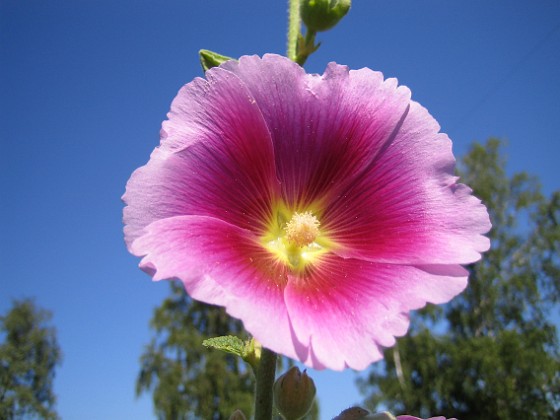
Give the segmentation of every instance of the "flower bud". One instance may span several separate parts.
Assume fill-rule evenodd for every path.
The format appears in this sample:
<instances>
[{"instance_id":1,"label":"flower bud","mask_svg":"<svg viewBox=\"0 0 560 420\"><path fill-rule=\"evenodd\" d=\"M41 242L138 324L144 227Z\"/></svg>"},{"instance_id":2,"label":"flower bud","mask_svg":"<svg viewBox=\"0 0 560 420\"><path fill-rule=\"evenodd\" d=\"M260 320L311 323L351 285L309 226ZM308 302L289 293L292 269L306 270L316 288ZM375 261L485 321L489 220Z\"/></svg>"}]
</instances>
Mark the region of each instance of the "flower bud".
<instances>
[{"instance_id":1,"label":"flower bud","mask_svg":"<svg viewBox=\"0 0 560 420\"><path fill-rule=\"evenodd\" d=\"M246 420L246 417L243 412L239 409L238 409L234 411L229 418L229 420Z\"/></svg>"},{"instance_id":2,"label":"flower bud","mask_svg":"<svg viewBox=\"0 0 560 420\"><path fill-rule=\"evenodd\" d=\"M311 408L316 393L316 389L313 380L309 378L305 370L302 374L298 367L294 366L276 380L274 387L274 402L276 407L282 416L288 420L294 420L299 419L305 415Z\"/></svg>"},{"instance_id":3,"label":"flower bud","mask_svg":"<svg viewBox=\"0 0 560 420\"><path fill-rule=\"evenodd\" d=\"M395 416L388 412L380 412L382 413L377 413L368 415L365 419L366 420L396 420Z\"/></svg>"},{"instance_id":4,"label":"flower bud","mask_svg":"<svg viewBox=\"0 0 560 420\"><path fill-rule=\"evenodd\" d=\"M397 420L392 414L388 412L384 412L372 414L368 411L360 407L352 407L342 411L338 416L332 420Z\"/></svg>"},{"instance_id":5,"label":"flower bud","mask_svg":"<svg viewBox=\"0 0 560 420\"><path fill-rule=\"evenodd\" d=\"M325 31L335 26L346 14L350 8L351 4L351 0L303 0L301 4L301 18L309 30L316 31Z\"/></svg>"},{"instance_id":6,"label":"flower bud","mask_svg":"<svg viewBox=\"0 0 560 420\"><path fill-rule=\"evenodd\" d=\"M367 410L357 406L348 408L344 410L336 417L332 420L362 420L371 413Z\"/></svg>"}]
</instances>

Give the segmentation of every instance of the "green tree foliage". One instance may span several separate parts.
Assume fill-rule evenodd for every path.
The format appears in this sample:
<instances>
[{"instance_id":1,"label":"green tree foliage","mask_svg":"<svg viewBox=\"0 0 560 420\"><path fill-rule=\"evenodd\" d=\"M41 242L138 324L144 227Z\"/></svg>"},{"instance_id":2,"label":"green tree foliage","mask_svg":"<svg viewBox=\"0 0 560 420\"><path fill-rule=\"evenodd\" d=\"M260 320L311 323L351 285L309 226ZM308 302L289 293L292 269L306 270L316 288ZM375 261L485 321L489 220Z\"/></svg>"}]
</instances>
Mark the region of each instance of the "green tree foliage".
<instances>
[{"instance_id":1,"label":"green tree foliage","mask_svg":"<svg viewBox=\"0 0 560 420\"><path fill-rule=\"evenodd\" d=\"M560 419L560 362L557 330L560 275L560 190L548 197L544 196L537 180L522 172L509 177L505 173L505 162L500 141L492 138L485 145L475 144L459 165L461 178L488 207L493 226L490 236L493 246L478 263L469 267L470 277L468 289L444 307L429 306L412 317L410 334L398 340L398 345L385 351L385 362L373 367L365 379L360 380L361 389L367 398L366 402L373 410L382 403L396 413L408 413L425 417L438 414L463 420L522 419Z\"/></svg>"},{"instance_id":2,"label":"green tree foliage","mask_svg":"<svg viewBox=\"0 0 560 420\"><path fill-rule=\"evenodd\" d=\"M241 322L230 318L221 307L207 305L190 299L179 283L171 282L171 295L155 310L151 325L156 334L141 356L141 368L136 385L136 391L138 395L144 392L151 392L157 416L161 419L227 419L238 408L247 414L251 413L254 381L249 366L238 357L215 350L210 350L202 346L203 340L214 336L231 335L244 336Z\"/></svg>"},{"instance_id":3,"label":"green tree foliage","mask_svg":"<svg viewBox=\"0 0 560 420\"><path fill-rule=\"evenodd\" d=\"M61 362L61 352L57 342L55 329L48 325L52 315L47 311L37 308L32 300L14 301L10 311L4 316L0 316L0 419L32 418L53 419L59 418L54 410L55 398L52 387L56 366Z\"/></svg>"}]
</instances>

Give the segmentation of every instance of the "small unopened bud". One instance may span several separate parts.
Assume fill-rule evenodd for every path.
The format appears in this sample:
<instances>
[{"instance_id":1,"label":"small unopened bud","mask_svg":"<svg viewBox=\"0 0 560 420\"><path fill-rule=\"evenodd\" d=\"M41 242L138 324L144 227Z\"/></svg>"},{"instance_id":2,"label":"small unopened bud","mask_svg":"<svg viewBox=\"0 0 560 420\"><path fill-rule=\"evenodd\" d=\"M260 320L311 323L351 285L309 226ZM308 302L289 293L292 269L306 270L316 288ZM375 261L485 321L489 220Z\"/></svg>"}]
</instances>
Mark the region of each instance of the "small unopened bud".
<instances>
[{"instance_id":1,"label":"small unopened bud","mask_svg":"<svg viewBox=\"0 0 560 420\"><path fill-rule=\"evenodd\" d=\"M356 406L344 410L336 417L332 420L397 420L392 414L388 412L384 412L372 414L367 410Z\"/></svg>"},{"instance_id":2,"label":"small unopened bud","mask_svg":"<svg viewBox=\"0 0 560 420\"><path fill-rule=\"evenodd\" d=\"M247 420L246 417L243 412L239 409L238 409L234 411L229 418L229 420Z\"/></svg>"},{"instance_id":3,"label":"small unopened bud","mask_svg":"<svg viewBox=\"0 0 560 420\"><path fill-rule=\"evenodd\" d=\"M382 413L370 414L363 419L365 420L396 420L395 416L388 412L380 412Z\"/></svg>"},{"instance_id":4,"label":"small unopened bud","mask_svg":"<svg viewBox=\"0 0 560 420\"><path fill-rule=\"evenodd\" d=\"M287 420L296 420L302 418L311 408L316 393L316 389L313 380L307 374L305 370L302 374L298 368L294 366L276 380L274 387L274 402L276 407L282 416Z\"/></svg>"},{"instance_id":5,"label":"small unopened bud","mask_svg":"<svg viewBox=\"0 0 560 420\"><path fill-rule=\"evenodd\" d=\"M351 5L351 0L303 0L301 4L301 17L307 28L313 31L325 31L335 26L347 13Z\"/></svg>"},{"instance_id":6,"label":"small unopened bud","mask_svg":"<svg viewBox=\"0 0 560 420\"><path fill-rule=\"evenodd\" d=\"M370 414L368 410L355 406L357 407L352 407L344 410L336 417L332 420L362 420L366 418Z\"/></svg>"}]
</instances>

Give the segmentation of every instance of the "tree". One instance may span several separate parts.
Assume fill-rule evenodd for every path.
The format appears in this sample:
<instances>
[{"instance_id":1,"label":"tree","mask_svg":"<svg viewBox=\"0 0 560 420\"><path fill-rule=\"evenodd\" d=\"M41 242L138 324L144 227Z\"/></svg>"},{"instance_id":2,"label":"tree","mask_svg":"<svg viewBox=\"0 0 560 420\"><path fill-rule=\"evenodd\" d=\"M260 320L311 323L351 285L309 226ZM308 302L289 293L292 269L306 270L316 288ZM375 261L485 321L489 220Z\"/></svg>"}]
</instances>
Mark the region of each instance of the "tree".
<instances>
[{"instance_id":1,"label":"tree","mask_svg":"<svg viewBox=\"0 0 560 420\"><path fill-rule=\"evenodd\" d=\"M54 410L55 396L52 387L56 367L61 361L61 352L57 342L55 329L47 324L51 318L50 312L36 307L32 300L14 301L12 308L5 316L0 316L0 338L2 342L0 346L0 418L6 419L38 417L44 419L54 419L59 418Z\"/></svg>"},{"instance_id":2,"label":"tree","mask_svg":"<svg viewBox=\"0 0 560 420\"><path fill-rule=\"evenodd\" d=\"M493 226L490 236L493 245L480 262L469 267L469 286L461 295L443 307L429 306L412 317L409 334L398 340L397 347L385 350L385 362L372 368L366 378L359 381L362 391L367 397L366 403L372 408L382 404L397 412L405 412L425 417L438 414L463 420L478 419L556 419L560 412L560 359L556 326L551 318L552 309L558 309L560 290L560 191L556 191L548 198L542 195L538 180L522 172L507 178L500 140L491 139L485 145L474 144L459 166L461 178L488 207Z\"/></svg>"},{"instance_id":3,"label":"tree","mask_svg":"<svg viewBox=\"0 0 560 420\"><path fill-rule=\"evenodd\" d=\"M253 378L248 366L240 358L214 350L210 350L202 346L203 340L212 337L226 335L245 336L241 322L230 318L222 308L201 303L190 299L179 283L171 282L171 295L155 310L151 325L156 334L141 356L141 368L136 385L137 395L151 391L157 416L161 419L185 419L189 418L226 419L238 408L248 415L251 411L253 394Z\"/></svg>"}]
</instances>

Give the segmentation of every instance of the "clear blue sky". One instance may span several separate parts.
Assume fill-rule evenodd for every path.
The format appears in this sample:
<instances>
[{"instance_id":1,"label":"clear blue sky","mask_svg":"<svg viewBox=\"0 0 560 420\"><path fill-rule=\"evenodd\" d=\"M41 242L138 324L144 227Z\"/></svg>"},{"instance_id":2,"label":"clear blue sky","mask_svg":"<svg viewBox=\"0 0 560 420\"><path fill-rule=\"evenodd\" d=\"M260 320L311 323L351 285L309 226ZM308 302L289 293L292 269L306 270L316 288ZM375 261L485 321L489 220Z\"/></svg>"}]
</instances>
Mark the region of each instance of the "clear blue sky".
<instances>
[{"instance_id":1,"label":"clear blue sky","mask_svg":"<svg viewBox=\"0 0 560 420\"><path fill-rule=\"evenodd\" d=\"M0 283L0 312L6 311L12 299L35 296L38 304L53 311L64 358L55 380L59 414L65 419L152 419L150 398L134 399L134 386L140 355L151 334L147 325L153 310L167 294L168 284L153 282L137 268L138 260L128 254L123 243L120 199L130 173L145 162L158 142L159 127L178 88L201 73L196 52L203 47L235 57L245 54L284 53L287 7L284 1L182 0L0 0L0 263L3 271ZM525 1L355 0L353 8L337 29L319 36L323 44L306 66L309 72L322 72L328 61L376 69L412 88L413 98L427 107L454 141L456 154L464 154L471 141L498 136L509 140L510 171L526 170L541 177L546 193L559 188L558 161L560 154L560 2L556 0ZM324 372L311 374L317 379L324 420L360 398L353 385L353 374Z\"/></svg>"}]
</instances>

